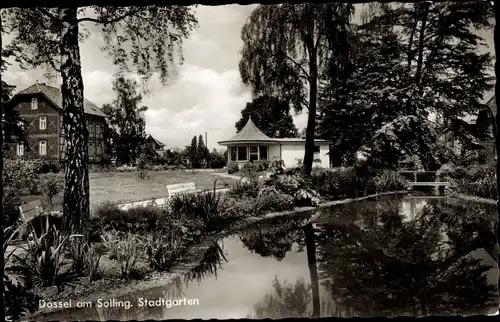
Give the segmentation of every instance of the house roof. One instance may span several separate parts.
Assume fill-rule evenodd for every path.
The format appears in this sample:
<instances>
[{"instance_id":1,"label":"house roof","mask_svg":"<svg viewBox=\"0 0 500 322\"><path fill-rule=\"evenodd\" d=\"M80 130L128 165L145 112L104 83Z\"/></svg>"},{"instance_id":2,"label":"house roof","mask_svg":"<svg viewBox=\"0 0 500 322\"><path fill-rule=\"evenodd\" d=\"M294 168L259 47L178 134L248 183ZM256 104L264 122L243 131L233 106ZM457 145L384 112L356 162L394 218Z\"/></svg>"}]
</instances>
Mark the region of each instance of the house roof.
<instances>
[{"instance_id":1,"label":"house roof","mask_svg":"<svg viewBox=\"0 0 500 322\"><path fill-rule=\"evenodd\" d=\"M272 138L266 135L259 129L255 125L250 116L245 126L237 134L232 137L228 139L223 141L219 141L218 144L227 145L233 143L301 143L305 142L305 139L299 138ZM318 143L321 142L328 143L328 141L320 139L313 140Z\"/></svg>"},{"instance_id":2,"label":"house roof","mask_svg":"<svg viewBox=\"0 0 500 322\"><path fill-rule=\"evenodd\" d=\"M221 141L222 142L226 142L237 141L241 142L242 141L272 141L275 140L266 135L260 130L256 126L252 120L250 116L245 126L235 135L227 140Z\"/></svg>"},{"instance_id":3,"label":"house roof","mask_svg":"<svg viewBox=\"0 0 500 322\"><path fill-rule=\"evenodd\" d=\"M153 135L149 135L148 139L152 139L155 143L161 147L165 147L166 145L160 141L156 139L153 137L151 136Z\"/></svg>"},{"instance_id":4,"label":"house roof","mask_svg":"<svg viewBox=\"0 0 500 322\"><path fill-rule=\"evenodd\" d=\"M62 102L62 94L59 88L49 86L43 83L37 83L21 91L14 95L14 96L30 94L43 94L49 100L58 108L62 110L63 107ZM93 103L86 99L84 99L84 110L86 114L94 115L104 117L108 116L103 112Z\"/></svg>"}]
</instances>

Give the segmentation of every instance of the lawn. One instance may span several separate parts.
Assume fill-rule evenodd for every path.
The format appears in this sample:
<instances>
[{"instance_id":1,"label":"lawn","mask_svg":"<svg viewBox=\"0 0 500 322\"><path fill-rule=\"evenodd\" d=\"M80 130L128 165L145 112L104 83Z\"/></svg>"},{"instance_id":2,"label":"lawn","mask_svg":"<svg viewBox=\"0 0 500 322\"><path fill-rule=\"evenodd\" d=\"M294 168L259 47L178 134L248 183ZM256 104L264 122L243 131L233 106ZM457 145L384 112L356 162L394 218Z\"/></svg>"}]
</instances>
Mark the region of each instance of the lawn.
<instances>
[{"instance_id":1,"label":"lawn","mask_svg":"<svg viewBox=\"0 0 500 322\"><path fill-rule=\"evenodd\" d=\"M168 195L166 185L190 182L195 182L198 189L213 189L214 181L216 180L217 188L224 188L230 186L238 180L221 177L208 172L172 171L164 172L148 172L149 179L140 180L134 172L99 172L89 173L90 189L90 198L91 208L105 201L118 202L122 203L145 200L155 198L165 197ZM22 201L27 202L41 198L45 210L57 210L62 209L62 192L53 198L53 205L49 205L43 196L39 195L35 196L24 196Z\"/></svg>"}]
</instances>

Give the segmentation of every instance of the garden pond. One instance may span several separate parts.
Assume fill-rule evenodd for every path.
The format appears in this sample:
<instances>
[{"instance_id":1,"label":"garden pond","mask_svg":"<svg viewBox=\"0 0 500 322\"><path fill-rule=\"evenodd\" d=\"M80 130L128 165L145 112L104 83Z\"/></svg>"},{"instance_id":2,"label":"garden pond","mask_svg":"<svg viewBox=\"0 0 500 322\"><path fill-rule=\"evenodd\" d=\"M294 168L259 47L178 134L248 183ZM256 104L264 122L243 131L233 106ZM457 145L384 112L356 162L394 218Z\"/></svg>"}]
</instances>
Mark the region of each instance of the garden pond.
<instances>
[{"instance_id":1,"label":"garden pond","mask_svg":"<svg viewBox=\"0 0 500 322\"><path fill-rule=\"evenodd\" d=\"M97 299L85 308L73 308L52 313L42 318L48 320L121 320L172 319L324 317L329 316L344 317L449 315L491 314L498 311L497 265L493 257L496 206L472 203L441 197L426 197L408 196L401 198L386 198L321 209L304 217L278 218L253 224L237 234L215 241L205 254L203 261L192 271L168 285L112 299Z\"/></svg>"}]
</instances>

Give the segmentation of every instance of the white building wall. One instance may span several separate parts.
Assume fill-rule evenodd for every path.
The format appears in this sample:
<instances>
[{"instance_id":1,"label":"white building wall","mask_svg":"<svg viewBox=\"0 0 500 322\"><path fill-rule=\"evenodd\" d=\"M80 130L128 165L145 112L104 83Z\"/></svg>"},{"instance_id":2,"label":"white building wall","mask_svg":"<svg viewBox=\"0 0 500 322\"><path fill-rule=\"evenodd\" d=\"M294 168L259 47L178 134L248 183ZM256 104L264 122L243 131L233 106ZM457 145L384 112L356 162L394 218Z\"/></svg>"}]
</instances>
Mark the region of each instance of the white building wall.
<instances>
[{"instance_id":1,"label":"white building wall","mask_svg":"<svg viewBox=\"0 0 500 322\"><path fill-rule=\"evenodd\" d=\"M281 144L282 155L282 159L284 162L286 167L293 167L297 166L298 160L303 160L305 151L305 147L303 143L299 144ZM314 162L312 166L317 166L325 168L330 168L329 156L327 154L329 151L329 144L321 144L315 143L320 146L320 152L314 154L314 159L320 159L322 162Z\"/></svg>"},{"instance_id":2,"label":"white building wall","mask_svg":"<svg viewBox=\"0 0 500 322\"><path fill-rule=\"evenodd\" d=\"M279 159L280 157L280 148L279 144L274 144L276 145L270 145L268 148L268 159L269 161L273 161L275 157Z\"/></svg>"}]
</instances>

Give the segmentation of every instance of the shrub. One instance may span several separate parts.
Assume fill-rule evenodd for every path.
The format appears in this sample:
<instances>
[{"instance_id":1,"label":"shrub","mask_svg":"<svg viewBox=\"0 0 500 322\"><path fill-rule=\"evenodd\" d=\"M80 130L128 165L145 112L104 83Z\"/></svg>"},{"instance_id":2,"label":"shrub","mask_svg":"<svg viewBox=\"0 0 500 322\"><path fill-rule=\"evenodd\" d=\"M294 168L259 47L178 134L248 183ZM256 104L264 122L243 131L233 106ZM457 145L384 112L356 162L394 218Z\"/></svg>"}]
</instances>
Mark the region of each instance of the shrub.
<instances>
[{"instance_id":1,"label":"shrub","mask_svg":"<svg viewBox=\"0 0 500 322\"><path fill-rule=\"evenodd\" d=\"M137 160L136 172L138 176L141 180L145 179L147 177L149 166L150 168L150 163L147 157L144 153L141 153Z\"/></svg>"},{"instance_id":2,"label":"shrub","mask_svg":"<svg viewBox=\"0 0 500 322\"><path fill-rule=\"evenodd\" d=\"M36 285L44 286L57 285L65 281L66 274L62 273L61 268L65 258L63 248L69 236L65 236L62 231L50 225L49 217L45 217L45 223L40 233L30 222L26 223L28 230L28 237L26 246L20 247L25 250L27 256L20 256L14 255L16 259L20 262L23 267L33 278Z\"/></svg>"},{"instance_id":3,"label":"shrub","mask_svg":"<svg viewBox=\"0 0 500 322\"><path fill-rule=\"evenodd\" d=\"M63 174L48 173L41 176L40 181L40 185L44 194L48 199L49 203L52 204L53 197L63 190L65 185L65 179Z\"/></svg>"},{"instance_id":4,"label":"shrub","mask_svg":"<svg viewBox=\"0 0 500 322\"><path fill-rule=\"evenodd\" d=\"M116 168L116 171L121 172L135 172L137 171L137 167L133 166L125 165L123 165Z\"/></svg>"},{"instance_id":5,"label":"shrub","mask_svg":"<svg viewBox=\"0 0 500 322\"><path fill-rule=\"evenodd\" d=\"M105 232L101 235L104 246L110 251L110 258L116 260L120 265L121 277L128 278L135 271L137 263L141 257L144 250L144 246L139 236L131 233L122 233L113 229L113 231Z\"/></svg>"},{"instance_id":6,"label":"shrub","mask_svg":"<svg viewBox=\"0 0 500 322\"><path fill-rule=\"evenodd\" d=\"M305 189L301 189L295 192L293 196L294 196L294 205L297 206L317 206L320 202L320 195L315 190L306 188Z\"/></svg>"},{"instance_id":7,"label":"shrub","mask_svg":"<svg viewBox=\"0 0 500 322\"><path fill-rule=\"evenodd\" d=\"M274 175L270 180L266 182L266 185L276 187L280 191L286 194L293 195L299 190L304 187L305 181L300 177L296 175Z\"/></svg>"},{"instance_id":8,"label":"shrub","mask_svg":"<svg viewBox=\"0 0 500 322\"><path fill-rule=\"evenodd\" d=\"M115 230L122 232L130 232L141 233L154 230L162 226L171 219L168 211L152 205L133 207L126 210L121 210L117 205L110 202L105 202L97 207L92 217L93 225L99 225L104 231Z\"/></svg>"},{"instance_id":9,"label":"shrub","mask_svg":"<svg viewBox=\"0 0 500 322\"><path fill-rule=\"evenodd\" d=\"M269 163L268 169L271 173L271 175L277 175L284 174L284 171L285 165L284 161L278 158L273 158L273 159L270 164Z\"/></svg>"},{"instance_id":10,"label":"shrub","mask_svg":"<svg viewBox=\"0 0 500 322\"><path fill-rule=\"evenodd\" d=\"M208 191L201 193L191 193L177 194L171 197L169 201L169 206L173 213L186 215L189 219L201 219L205 224L209 224L212 219L219 214L223 206L222 194L216 191L215 183L213 191Z\"/></svg>"},{"instance_id":11,"label":"shrub","mask_svg":"<svg viewBox=\"0 0 500 322\"><path fill-rule=\"evenodd\" d=\"M231 197L257 197L260 187L259 189L260 184L253 184L249 182L245 182L241 180L233 184L232 188L227 192Z\"/></svg>"},{"instance_id":12,"label":"shrub","mask_svg":"<svg viewBox=\"0 0 500 322\"><path fill-rule=\"evenodd\" d=\"M237 163L233 161L229 161L227 164L227 170L228 174L232 174L237 172L239 171L239 167Z\"/></svg>"},{"instance_id":13,"label":"shrub","mask_svg":"<svg viewBox=\"0 0 500 322\"><path fill-rule=\"evenodd\" d=\"M258 214L262 214L268 212L277 212L290 210L294 210L294 198L290 195L278 192L275 188L265 188L260 191L259 195L256 200L257 207L256 212Z\"/></svg>"},{"instance_id":14,"label":"shrub","mask_svg":"<svg viewBox=\"0 0 500 322\"><path fill-rule=\"evenodd\" d=\"M225 199L224 208L220 214L220 218L229 221L237 219L246 216L255 215L257 207L256 206L256 198L249 197L247 198L236 198L230 197Z\"/></svg>"},{"instance_id":15,"label":"shrub","mask_svg":"<svg viewBox=\"0 0 500 322\"><path fill-rule=\"evenodd\" d=\"M39 162L37 161L17 159L12 160L6 159L4 166L4 187L10 187L22 194L30 193L30 195L33 191L35 195L38 191L37 186L38 175L39 169Z\"/></svg>"},{"instance_id":16,"label":"shrub","mask_svg":"<svg viewBox=\"0 0 500 322\"><path fill-rule=\"evenodd\" d=\"M313 172L311 175L311 183L316 191L318 191L322 195L340 198L351 198L357 196L357 188L358 184L356 175L352 168L348 168L348 169L336 171L329 171Z\"/></svg>"},{"instance_id":17,"label":"shrub","mask_svg":"<svg viewBox=\"0 0 500 322\"><path fill-rule=\"evenodd\" d=\"M156 270L163 271L171 269L174 264L178 261L183 252L184 248L181 242L181 235L176 230L168 230L164 232L160 231L147 234L145 241L146 248L146 252L151 269L152 268Z\"/></svg>"},{"instance_id":18,"label":"shrub","mask_svg":"<svg viewBox=\"0 0 500 322\"><path fill-rule=\"evenodd\" d=\"M400 175L397 171L389 170L384 170L374 177L374 181L376 188L377 192L381 192L398 191L404 190L408 188L408 181Z\"/></svg>"},{"instance_id":19,"label":"shrub","mask_svg":"<svg viewBox=\"0 0 500 322\"><path fill-rule=\"evenodd\" d=\"M3 198L3 208L4 224L6 227L15 226L18 221L20 217L19 207L22 203L21 199L18 192L11 187L5 187ZM5 237L8 238L8 236Z\"/></svg>"},{"instance_id":20,"label":"shrub","mask_svg":"<svg viewBox=\"0 0 500 322\"><path fill-rule=\"evenodd\" d=\"M451 189L459 193L496 200L498 197L498 193L496 180L496 170L494 166L490 165L476 165L466 170L466 169L459 167L449 174L452 184Z\"/></svg>"},{"instance_id":21,"label":"shrub","mask_svg":"<svg viewBox=\"0 0 500 322\"><path fill-rule=\"evenodd\" d=\"M72 260L72 267L75 272L80 276L84 276L88 277L89 281L95 281L99 275L99 263L103 253L98 252L95 245L90 245L83 240L83 236L74 236L71 242L67 243L66 249L69 255Z\"/></svg>"}]
</instances>

